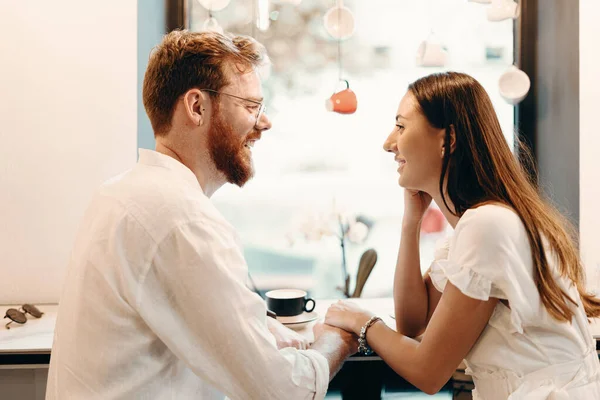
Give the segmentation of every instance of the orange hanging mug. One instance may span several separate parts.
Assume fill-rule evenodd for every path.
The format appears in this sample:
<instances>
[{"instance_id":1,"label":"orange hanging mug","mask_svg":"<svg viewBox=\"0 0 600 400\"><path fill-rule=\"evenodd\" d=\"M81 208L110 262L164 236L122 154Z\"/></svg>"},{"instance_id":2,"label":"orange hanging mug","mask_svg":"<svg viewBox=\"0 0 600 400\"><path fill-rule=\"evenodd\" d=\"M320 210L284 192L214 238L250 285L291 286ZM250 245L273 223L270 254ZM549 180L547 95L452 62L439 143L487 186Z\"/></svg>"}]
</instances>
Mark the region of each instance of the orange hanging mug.
<instances>
[{"instance_id":1,"label":"orange hanging mug","mask_svg":"<svg viewBox=\"0 0 600 400\"><path fill-rule=\"evenodd\" d=\"M357 98L355 93L349 88L349 84L347 80L343 80L346 84L346 89L340 91L333 94L330 98L326 100L326 109L329 111L336 112L342 114L351 114L355 112L357 108Z\"/></svg>"}]
</instances>

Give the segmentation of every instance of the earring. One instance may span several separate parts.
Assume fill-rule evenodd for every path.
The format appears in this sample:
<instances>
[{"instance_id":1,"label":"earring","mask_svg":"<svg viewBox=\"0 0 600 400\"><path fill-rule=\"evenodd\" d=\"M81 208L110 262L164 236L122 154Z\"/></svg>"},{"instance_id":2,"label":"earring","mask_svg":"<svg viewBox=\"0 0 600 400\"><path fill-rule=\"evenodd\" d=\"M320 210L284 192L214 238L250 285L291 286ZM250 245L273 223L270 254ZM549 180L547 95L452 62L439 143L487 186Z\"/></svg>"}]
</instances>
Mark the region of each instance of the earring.
<instances>
[{"instance_id":1,"label":"earring","mask_svg":"<svg viewBox=\"0 0 600 400\"><path fill-rule=\"evenodd\" d=\"M443 147L441 151L441 156L444 157L445 151L445 150Z\"/></svg>"}]
</instances>

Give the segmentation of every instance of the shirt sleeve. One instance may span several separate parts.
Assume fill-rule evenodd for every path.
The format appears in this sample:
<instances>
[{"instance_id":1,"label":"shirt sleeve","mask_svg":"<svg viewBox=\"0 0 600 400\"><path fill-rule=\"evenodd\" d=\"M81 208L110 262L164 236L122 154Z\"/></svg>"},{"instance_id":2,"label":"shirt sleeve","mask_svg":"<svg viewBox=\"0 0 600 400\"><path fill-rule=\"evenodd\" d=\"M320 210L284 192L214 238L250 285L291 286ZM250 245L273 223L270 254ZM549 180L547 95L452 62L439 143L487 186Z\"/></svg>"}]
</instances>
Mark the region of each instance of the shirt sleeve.
<instances>
[{"instance_id":1,"label":"shirt sleeve","mask_svg":"<svg viewBox=\"0 0 600 400\"><path fill-rule=\"evenodd\" d=\"M137 300L138 311L147 324L178 358L184 361L195 374L232 399L323 399L329 383L329 366L324 356L314 350L277 349L275 340L266 326L266 306L261 298L246 287L243 281L247 273L247 267L240 248L231 232L210 221L199 221L177 227L157 245L156 252L144 279L140 284Z\"/></svg>"},{"instance_id":2,"label":"shirt sleeve","mask_svg":"<svg viewBox=\"0 0 600 400\"><path fill-rule=\"evenodd\" d=\"M510 268L513 246L511 236L513 219L518 217L510 210L499 210L499 205L492 208L486 208L470 210L463 216L457 225L447 258L435 260L432 265L430 274L433 283L438 290L442 292L449 281L467 296L481 300L487 300L491 297L507 299L505 291L506 275Z\"/></svg>"}]
</instances>

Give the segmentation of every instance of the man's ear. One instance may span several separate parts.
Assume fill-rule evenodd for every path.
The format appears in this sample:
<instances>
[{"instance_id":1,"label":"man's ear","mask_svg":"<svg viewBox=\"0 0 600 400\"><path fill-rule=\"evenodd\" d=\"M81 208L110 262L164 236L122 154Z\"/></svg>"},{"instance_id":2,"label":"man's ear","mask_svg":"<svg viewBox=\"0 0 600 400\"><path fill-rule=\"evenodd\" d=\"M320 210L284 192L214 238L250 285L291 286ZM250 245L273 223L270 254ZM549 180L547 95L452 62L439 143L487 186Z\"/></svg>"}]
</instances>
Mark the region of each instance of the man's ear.
<instances>
[{"instance_id":1,"label":"man's ear","mask_svg":"<svg viewBox=\"0 0 600 400\"><path fill-rule=\"evenodd\" d=\"M206 110L208 101L208 96L204 93L198 89L189 89L184 95L183 100L187 116L193 125L199 126L205 123L207 119L207 112Z\"/></svg>"}]
</instances>

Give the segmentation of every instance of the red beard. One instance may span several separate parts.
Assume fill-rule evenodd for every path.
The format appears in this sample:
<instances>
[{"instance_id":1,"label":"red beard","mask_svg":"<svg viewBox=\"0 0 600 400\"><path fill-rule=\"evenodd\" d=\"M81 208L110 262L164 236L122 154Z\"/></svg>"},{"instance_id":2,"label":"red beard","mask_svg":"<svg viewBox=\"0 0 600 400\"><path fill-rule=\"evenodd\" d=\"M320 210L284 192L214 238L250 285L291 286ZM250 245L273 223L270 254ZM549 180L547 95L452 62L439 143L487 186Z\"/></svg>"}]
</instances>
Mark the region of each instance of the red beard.
<instances>
[{"instance_id":1,"label":"red beard","mask_svg":"<svg viewBox=\"0 0 600 400\"><path fill-rule=\"evenodd\" d=\"M223 119L217 106L214 111L214 116L212 120L212 125L208 133L208 145L211 157L216 166L217 170L223 173L229 183L242 187L254 174L253 164L245 145L251 135L247 135L241 139L234 134L232 126Z\"/></svg>"}]
</instances>

